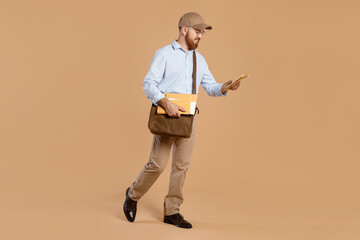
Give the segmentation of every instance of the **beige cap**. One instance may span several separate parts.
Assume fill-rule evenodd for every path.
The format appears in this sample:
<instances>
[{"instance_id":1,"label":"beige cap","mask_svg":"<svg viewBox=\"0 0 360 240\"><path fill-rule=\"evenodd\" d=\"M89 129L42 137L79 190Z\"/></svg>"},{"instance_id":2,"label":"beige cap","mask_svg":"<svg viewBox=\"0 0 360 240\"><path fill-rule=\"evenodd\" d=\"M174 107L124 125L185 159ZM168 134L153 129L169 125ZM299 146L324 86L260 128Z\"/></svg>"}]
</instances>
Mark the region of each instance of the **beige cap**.
<instances>
[{"instance_id":1,"label":"beige cap","mask_svg":"<svg viewBox=\"0 0 360 240\"><path fill-rule=\"evenodd\" d=\"M178 27L186 26L190 26L198 30L202 30L204 29L211 30L212 28L210 25L206 24L202 18L198 13L194 12L190 12L185 14L180 19Z\"/></svg>"}]
</instances>

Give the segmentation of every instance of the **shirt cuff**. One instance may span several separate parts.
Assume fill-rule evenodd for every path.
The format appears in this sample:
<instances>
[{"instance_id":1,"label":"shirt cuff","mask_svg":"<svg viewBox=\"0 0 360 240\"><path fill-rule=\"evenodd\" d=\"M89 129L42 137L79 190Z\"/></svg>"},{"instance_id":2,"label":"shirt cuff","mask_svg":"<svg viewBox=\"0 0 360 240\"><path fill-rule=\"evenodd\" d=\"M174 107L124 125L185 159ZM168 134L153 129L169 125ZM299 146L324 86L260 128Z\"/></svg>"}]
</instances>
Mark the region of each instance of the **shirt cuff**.
<instances>
[{"instance_id":1,"label":"shirt cuff","mask_svg":"<svg viewBox=\"0 0 360 240\"><path fill-rule=\"evenodd\" d=\"M152 102L156 105L158 105L157 102L166 96L160 92L161 93L157 93L152 100Z\"/></svg>"},{"instance_id":2,"label":"shirt cuff","mask_svg":"<svg viewBox=\"0 0 360 240\"><path fill-rule=\"evenodd\" d=\"M219 95L217 96L226 96L228 91L227 91L224 93L221 92L221 87L222 89L223 84L219 84L218 87Z\"/></svg>"}]
</instances>

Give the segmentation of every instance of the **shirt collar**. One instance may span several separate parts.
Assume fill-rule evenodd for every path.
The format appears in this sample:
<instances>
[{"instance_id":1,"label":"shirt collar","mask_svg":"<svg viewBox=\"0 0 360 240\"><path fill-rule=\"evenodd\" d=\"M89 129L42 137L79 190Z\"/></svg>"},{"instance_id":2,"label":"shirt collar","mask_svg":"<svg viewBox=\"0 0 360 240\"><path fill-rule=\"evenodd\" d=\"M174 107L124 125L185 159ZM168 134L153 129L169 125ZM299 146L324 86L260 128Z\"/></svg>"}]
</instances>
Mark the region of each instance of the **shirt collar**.
<instances>
[{"instance_id":1,"label":"shirt collar","mask_svg":"<svg viewBox=\"0 0 360 240\"><path fill-rule=\"evenodd\" d=\"M181 47L177 41L175 40L173 40L173 42L171 44L174 50L179 49L183 50L185 52ZM191 53L193 53L191 52L195 50L193 50L189 50L188 54Z\"/></svg>"},{"instance_id":2,"label":"shirt collar","mask_svg":"<svg viewBox=\"0 0 360 240\"><path fill-rule=\"evenodd\" d=\"M177 41L175 40L173 40L173 42L171 44L174 50L179 49L177 48L181 48L181 47Z\"/></svg>"}]
</instances>

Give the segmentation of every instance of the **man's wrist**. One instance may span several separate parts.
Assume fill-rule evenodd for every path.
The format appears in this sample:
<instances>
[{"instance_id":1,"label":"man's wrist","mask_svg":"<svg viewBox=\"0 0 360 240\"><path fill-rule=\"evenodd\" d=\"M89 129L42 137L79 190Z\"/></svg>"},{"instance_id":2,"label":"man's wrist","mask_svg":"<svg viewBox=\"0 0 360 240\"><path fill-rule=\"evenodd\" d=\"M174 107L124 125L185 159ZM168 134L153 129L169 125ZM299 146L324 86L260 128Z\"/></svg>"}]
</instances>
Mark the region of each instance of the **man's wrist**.
<instances>
[{"instance_id":1,"label":"man's wrist","mask_svg":"<svg viewBox=\"0 0 360 240\"><path fill-rule=\"evenodd\" d=\"M161 105L163 108L167 109L169 102L169 100L165 97L163 98L161 98L157 103Z\"/></svg>"},{"instance_id":2,"label":"man's wrist","mask_svg":"<svg viewBox=\"0 0 360 240\"><path fill-rule=\"evenodd\" d=\"M225 83L223 83L221 87L221 93L224 94L228 91L225 90L226 86L225 88Z\"/></svg>"}]
</instances>

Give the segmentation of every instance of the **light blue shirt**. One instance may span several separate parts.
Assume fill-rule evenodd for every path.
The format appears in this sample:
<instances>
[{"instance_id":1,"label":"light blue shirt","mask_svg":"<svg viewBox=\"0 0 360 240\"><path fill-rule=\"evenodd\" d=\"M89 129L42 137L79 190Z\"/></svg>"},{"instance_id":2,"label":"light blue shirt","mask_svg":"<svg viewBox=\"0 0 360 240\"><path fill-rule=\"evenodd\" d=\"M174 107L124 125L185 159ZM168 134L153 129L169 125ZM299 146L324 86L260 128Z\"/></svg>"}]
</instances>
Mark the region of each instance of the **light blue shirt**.
<instances>
[{"instance_id":1,"label":"light blue shirt","mask_svg":"<svg viewBox=\"0 0 360 240\"><path fill-rule=\"evenodd\" d=\"M197 63L196 76L196 93L198 93L200 84L210 96L225 96L226 94L222 94L221 91L222 84L217 83L210 71L204 57L200 53L195 50L189 50L187 54L181 47L175 39L171 44L157 50L153 56L149 70L145 77L143 84L143 90L150 101L156 105L159 100L165 97L163 93L173 93L192 94L193 78L192 80L193 64L193 51L195 51Z\"/></svg>"}]
</instances>

